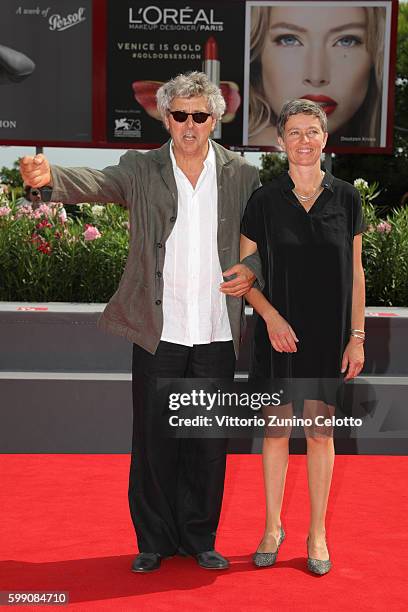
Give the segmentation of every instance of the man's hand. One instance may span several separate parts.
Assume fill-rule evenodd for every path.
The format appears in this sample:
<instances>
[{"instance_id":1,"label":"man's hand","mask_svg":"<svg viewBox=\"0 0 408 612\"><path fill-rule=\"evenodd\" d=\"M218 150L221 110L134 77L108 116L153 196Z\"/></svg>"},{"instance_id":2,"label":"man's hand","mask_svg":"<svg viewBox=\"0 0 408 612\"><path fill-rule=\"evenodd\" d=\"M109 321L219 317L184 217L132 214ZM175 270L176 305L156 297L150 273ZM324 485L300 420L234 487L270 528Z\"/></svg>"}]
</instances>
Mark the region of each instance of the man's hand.
<instances>
[{"instance_id":1,"label":"man's hand","mask_svg":"<svg viewBox=\"0 0 408 612\"><path fill-rule=\"evenodd\" d=\"M229 277L235 275L233 279L220 284L220 291L228 295L235 297L240 297L246 294L251 288L256 278L255 274L246 266L243 264L236 264L223 272L223 277Z\"/></svg>"},{"instance_id":2,"label":"man's hand","mask_svg":"<svg viewBox=\"0 0 408 612\"><path fill-rule=\"evenodd\" d=\"M354 337L351 337L344 351L342 361L341 372L343 373L348 372L343 380L350 380L359 375L364 365L364 345L362 341Z\"/></svg>"},{"instance_id":3,"label":"man's hand","mask_svg":"<svg viewBox=\"0 0 408 612\"><path fill-rule=\"evenodd\" d=\"M41 154L39 154L34 157L28 156L23 157L20 161L20 172L25 185L37 188L40 188L46 185L52 185L52 181L50 167L48 160Z\"/></svg>"}]
</instances>

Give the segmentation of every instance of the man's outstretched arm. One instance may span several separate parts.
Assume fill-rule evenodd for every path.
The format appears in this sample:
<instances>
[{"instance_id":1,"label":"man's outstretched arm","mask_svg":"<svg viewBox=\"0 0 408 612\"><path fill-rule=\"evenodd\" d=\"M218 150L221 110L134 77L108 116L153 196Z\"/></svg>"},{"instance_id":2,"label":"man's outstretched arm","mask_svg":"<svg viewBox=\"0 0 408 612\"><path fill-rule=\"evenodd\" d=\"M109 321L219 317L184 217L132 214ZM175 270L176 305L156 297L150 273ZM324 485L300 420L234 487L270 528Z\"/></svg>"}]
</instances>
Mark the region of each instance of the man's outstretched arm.
<instances>
[{"instance_id":1,"label":"man's outstretched arm","mask_svg":"<svg viewBox=\"0 0 408 612\"><path fill-rule=\"evenodd\" d=\"M103 203L114 202L127 206L130 195L132 182L129 171L129 160L128 153L122 156L118 165L108 167L102 170L97 170L89 168L68 168L57 166L51 166L44 155L29 156L23 157L20 161L20 172L25 184L34 188L40 188L46 186L52 186L52 200L66 203L97 202Z\"/></svg>"}]
</instances>

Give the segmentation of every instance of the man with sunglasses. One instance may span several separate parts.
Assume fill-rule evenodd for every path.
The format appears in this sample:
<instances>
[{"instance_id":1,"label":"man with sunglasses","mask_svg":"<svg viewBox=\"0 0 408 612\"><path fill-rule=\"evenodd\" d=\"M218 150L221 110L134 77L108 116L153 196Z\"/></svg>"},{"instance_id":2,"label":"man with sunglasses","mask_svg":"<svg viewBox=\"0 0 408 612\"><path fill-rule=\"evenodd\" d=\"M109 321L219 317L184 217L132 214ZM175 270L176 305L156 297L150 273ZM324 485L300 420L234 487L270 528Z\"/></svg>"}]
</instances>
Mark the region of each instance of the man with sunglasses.
<instances>
[{"instance_id":1,"label":"man with sunglasses","mask_svg":"<svg viewBox=\"0 0 408 612\"><path fill-rule=\"evenodd\" d=\"M124 336L133 342L133 435L129 490L129 504L140 550L131 567L134 572L147 572L159 568L162 559L178 553L193 555L204 569L227 569L228 561L213 548L221 507L226 463L226 439L173 439L157 436L163 407L158 395L157 378L233 378L244 310L241 296L248 292L256 277L261 277L259 257L255 255L239 264L240 223L247 200L259 184L258 171L242 158L210 140L211 132L226 110L220 89L199 71L178 76L160 87L157 93L157 107L171 138L163 147L143 154L132 150L122 156L118 165L99 170L50 167L43 155L22 159L21 172L25 183L37 188L52 185L52 200L67 202L116 202L129 207L131 230L129 257L119 288L108 304L99 322L102 329ZM223 282L223 275L236 277Z\"/></svg>"}]
</instances>

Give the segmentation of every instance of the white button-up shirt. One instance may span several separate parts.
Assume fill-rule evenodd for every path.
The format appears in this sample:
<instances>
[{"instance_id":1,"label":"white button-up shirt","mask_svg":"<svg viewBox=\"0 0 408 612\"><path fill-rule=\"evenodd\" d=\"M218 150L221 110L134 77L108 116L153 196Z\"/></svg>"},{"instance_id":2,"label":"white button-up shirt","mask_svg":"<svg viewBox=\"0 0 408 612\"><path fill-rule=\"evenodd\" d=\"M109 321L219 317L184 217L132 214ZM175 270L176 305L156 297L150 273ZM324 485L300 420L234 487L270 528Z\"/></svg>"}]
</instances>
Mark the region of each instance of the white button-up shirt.
<instances>
[{"instance_id":1,"label":"white button-up shirt","mask_svg":"<svg viewBox=\"0 0 408 612\"><path fill-rule=\"evenodd\" d=\"M166 243L166 253L163 274L164 287L163 296L163 315L164 321L161 340L188 346L232 339L226 304L226 296L219 291L219 285L223 281L217 246L217 183L215 154L210 142L207 158L195 188L178 166L171 147L170 152L178 194L178 214L174 227Z\"/></svg>"}]
</instances>

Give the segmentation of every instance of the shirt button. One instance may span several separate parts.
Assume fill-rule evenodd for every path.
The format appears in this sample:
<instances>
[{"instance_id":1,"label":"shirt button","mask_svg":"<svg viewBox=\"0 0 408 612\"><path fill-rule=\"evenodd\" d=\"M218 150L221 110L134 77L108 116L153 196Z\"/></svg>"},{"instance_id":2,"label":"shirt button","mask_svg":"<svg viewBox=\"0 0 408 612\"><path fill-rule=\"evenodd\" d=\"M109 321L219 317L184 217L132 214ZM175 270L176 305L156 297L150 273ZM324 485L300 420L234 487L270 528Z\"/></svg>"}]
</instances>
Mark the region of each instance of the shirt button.
<instances>
[{"instance_id":1,"label":"shirt button","mask_svg":"<svg viewBox=\"0 0 408 612\"><path fill-rule=\"evenodd\" d=\"M157 277L160 278L162 277L162 275L161 271L157 271L156 274Z\"/></svg>"},{"instance_id":2,"label":"shirt button","mask_svg":"<svg viewBox=\"0 0 408 612\"><path fill-rule=\"evenodd\" d=\"M158 242L156 245L157 248L162 248L163 244L162 246L162 243Z\"/></svg>"},{"instance_id":3,"label":"shirt button","mask_svg":"<svg viewBox=\"0 0 408 612\"><path fill-rule=\"evenodd\" d=\"M161 305L161 300L159 299L155 301L156 306L157 305Z\"/></svg>"},{"instance_id":4,"label":"shirt button","mask_svg":"<svg viewBox=\"0 0 408 612\"><path fill-rule=\"evenodd\" d=\"M170 222L174 223L176 221L176 217L175 216L171 216L173 217L170 217Z\"/></svg>"}]
</instances>

